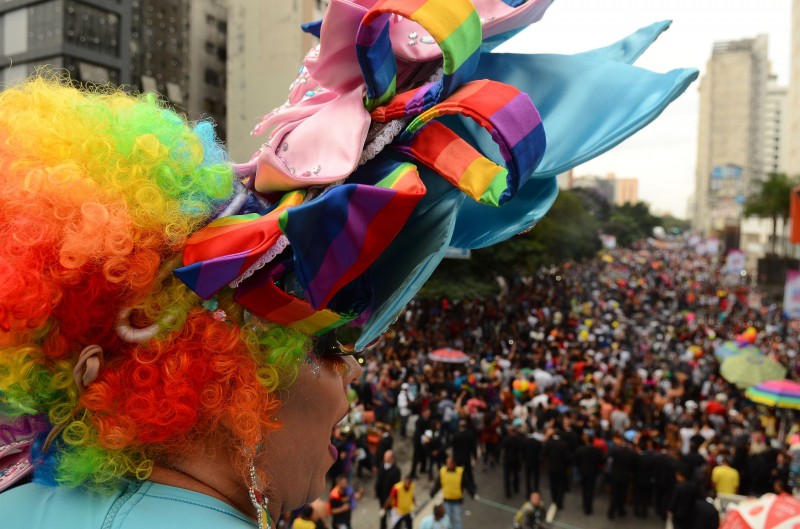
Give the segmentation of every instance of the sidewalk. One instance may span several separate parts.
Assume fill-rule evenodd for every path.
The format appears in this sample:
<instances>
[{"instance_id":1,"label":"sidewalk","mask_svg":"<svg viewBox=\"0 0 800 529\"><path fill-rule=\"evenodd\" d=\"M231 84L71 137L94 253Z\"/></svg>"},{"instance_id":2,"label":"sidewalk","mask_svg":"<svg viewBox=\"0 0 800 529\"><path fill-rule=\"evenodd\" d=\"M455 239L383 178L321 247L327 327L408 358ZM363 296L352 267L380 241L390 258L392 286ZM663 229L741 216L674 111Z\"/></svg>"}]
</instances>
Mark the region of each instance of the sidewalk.
<instances>
[{"instance_id":1,"label":"sidewalk","mask_svg":"<svg viewBox=\"0 0 800 529\"><path fill-rule=\"evenodd\" d=\"M365 493L352 516L352 529L376 529L380 528L379 505L374 493L374 475L366 473L363 479L354 478L354 486L364 485ZM417 528L424 517L431 512L436 502L431 499L429 493L433 483L424 475L416 479L416 498L417 510L414 516L414 527ZM398 432L393 432L394 441L393 446L396 461L401 471L401 477L410 473L413 451L411 435L407 438L402 438ZM441 491L437 496L441 502Z\"/></svg>"}]
</instances>

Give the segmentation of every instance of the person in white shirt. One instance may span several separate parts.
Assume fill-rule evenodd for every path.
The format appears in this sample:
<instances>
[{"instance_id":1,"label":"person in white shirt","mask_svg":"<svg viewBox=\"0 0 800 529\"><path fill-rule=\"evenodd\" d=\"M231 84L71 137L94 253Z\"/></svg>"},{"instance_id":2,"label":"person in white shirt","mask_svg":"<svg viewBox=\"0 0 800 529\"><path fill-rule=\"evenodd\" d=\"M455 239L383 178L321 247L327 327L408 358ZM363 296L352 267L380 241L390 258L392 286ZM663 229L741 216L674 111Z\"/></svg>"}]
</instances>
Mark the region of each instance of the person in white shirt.
<instances>
[{"instance_id":1,"label":"person in white shirt","mask_svg":"<svg viewBox=\"0 0 800 529\"><path fill-rule=\"evenodd\" d=\"M452 525L450 520L445 511L444 504L438 503L433 507L433 512L422 519L419 529L451 529Z\"/></svg>"}]
</instances>

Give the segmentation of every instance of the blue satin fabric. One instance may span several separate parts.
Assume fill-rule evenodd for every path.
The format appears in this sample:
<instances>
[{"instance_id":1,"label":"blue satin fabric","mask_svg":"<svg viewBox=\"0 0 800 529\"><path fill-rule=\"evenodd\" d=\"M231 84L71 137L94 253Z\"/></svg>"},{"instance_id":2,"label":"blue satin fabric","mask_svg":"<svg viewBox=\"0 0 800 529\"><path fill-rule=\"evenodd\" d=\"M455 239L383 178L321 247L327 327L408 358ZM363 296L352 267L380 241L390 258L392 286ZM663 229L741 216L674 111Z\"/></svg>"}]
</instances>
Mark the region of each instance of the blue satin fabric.
<instances>
[{"instance_id":1,"label":"blue satin fabric","mask_svg":"<svg viewBox=\"0 0 800 529\"><path fill-rule=\"evenodd\" d=\"M506 83L528 93L542 116L548 144L544 157L530 179L509 202L498 208L477 203L427 170L420 171L428 191L404 229L368 272L373 288L376 309L368 319L356 346L358 350L375 340L394 322L405 304L416 294L442 259L448 247L481 248L503 241L536 224L550 208L558 193L556 176L609 150L651 122L698 77L695 69L677 69L660 75L631 65L670 23L660 22L649 26L610 46L571 56L499 53L483 53L474 79L486 78ZM451 119L446 124L490 159L500 160L496 145L472 121ZM503 34L493 45L509 37Z\"/></svg>"}]
</instances>

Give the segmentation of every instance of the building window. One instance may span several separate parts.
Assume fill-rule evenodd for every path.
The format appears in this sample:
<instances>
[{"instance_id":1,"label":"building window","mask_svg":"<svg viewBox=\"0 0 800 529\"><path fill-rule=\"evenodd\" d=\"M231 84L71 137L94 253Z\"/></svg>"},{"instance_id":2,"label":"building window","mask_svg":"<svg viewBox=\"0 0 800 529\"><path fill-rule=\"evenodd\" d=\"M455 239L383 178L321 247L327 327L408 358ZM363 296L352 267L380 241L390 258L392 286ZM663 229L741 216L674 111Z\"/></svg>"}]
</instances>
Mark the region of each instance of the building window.
<instances>
[{"instance_id":1,"label":"building window","mask_svg":"<svg viewBox=\"0 0 800 529\"><path fill-rule=\"evenodd\" d=\"M220 82L219 73L211 69L206 69L204 75L205 82L210 85L215 86L219 86Z\"/></svg>"},{"instance_id":2,"label":"building window","mask_svg":"<svg viewBox=\"0 0 800 529\"><path fill-rule=\"evenodd\" d=\"M78 2L69 0L66 4L65 26L67 30L66 41L86 49L117 57L120 52L119 46L120 34L119 16L114 13Z\"/></svg>"},{"instance_id":3,"label":"building window","mask_svg":"<svg viewBox=\"0 0 800 529\"><path fill-rule=\"evenodd\" d=\"M56 0L46 2L8 12L0 17L0 54L6 57L28 52L45 51L61 43L62 36L63 20L61 4Z\"/></svg>"}]
</instances>

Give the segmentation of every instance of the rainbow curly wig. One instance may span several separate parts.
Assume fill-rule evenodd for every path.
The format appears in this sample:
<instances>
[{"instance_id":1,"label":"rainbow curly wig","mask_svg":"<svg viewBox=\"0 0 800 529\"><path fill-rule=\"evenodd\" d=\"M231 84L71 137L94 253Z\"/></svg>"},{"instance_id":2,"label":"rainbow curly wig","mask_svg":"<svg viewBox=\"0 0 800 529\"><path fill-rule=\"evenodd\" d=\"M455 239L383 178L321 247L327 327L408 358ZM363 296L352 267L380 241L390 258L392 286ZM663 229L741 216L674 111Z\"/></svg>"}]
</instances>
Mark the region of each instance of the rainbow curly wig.
<instances>
[{"instance_id":1,"label":"rainbow curly wig","mask_svg":"<svg viewBox=\"0 0 800 529\"><path fill-rule=\"evenodd\" d=\"M146 479L158 458L177 453L212 432L226 432L230 444L252 451L266 432L277 427L273 417L280 405L275 390L290 384L309 345L307 336L273 324L247 319L223 290L218 299L226 319L215 318L196 295L168 272L188 237L214 217L233 193L234 175L210 123L190 124L151 95L132 96L109 88L76 89L46 73L0 93L0 422L33 416L62 431L51 447L43 451L43 434L38 441L37 482L109 490L121 479ZM105 365L98 379L79 394L71 372L83 347L97 343L105 352ZM114 328L119 314L125 310L132 328L158 325L156 337L137 343L122 340Z\"/></svg>"}]
</instances>

